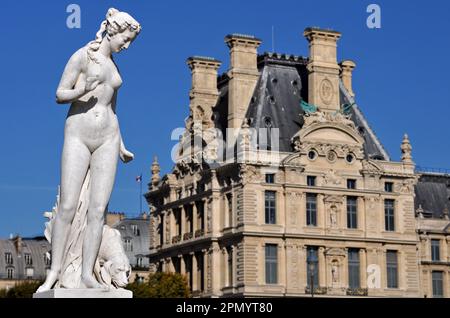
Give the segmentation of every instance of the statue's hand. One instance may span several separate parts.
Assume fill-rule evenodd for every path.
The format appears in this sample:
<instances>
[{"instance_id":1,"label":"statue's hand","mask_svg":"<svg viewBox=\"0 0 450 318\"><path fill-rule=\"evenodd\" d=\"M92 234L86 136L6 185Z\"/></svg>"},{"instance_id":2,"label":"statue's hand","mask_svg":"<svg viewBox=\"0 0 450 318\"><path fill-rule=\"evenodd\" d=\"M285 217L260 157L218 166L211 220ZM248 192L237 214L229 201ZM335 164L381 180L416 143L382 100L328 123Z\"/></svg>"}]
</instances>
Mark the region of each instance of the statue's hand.
<instances>
[{"instance_id":1,"label":"statue's hand","mask_svg":"<svg viewBox=\"0 0 450 318\"><path fill-rule=\"evenodd\" d=\"M123 162L126 163L134 159L134 154L129 151L122 146L120 148L120 157Z\"/></svg>"},{"instance_id":2,"label":"statue's hand","mask_svg":"<svg viewBox=\"0 0 450 318\"><path fill-rule=\"evenodd\" d=\"M99 83L98 76L93 76L91 77L87 77L85 85L85 92L88 92L93 90L97 87Z\"/></svg>"}]
</instances>

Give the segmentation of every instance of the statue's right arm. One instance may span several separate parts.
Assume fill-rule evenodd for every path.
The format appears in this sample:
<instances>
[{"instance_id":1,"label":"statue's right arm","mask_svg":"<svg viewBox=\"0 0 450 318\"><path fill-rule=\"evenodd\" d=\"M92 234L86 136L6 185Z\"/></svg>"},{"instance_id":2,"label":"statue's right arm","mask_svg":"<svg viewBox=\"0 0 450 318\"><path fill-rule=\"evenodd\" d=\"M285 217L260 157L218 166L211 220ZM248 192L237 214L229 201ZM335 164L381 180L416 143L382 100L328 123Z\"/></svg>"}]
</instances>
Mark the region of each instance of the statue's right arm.
<instances>
[{"instance_id":1,"label":"statue's right arm","mask_svg":"<svg viewBox=\"0 0 450 318\"><path fill-rule=\"evenodd\" d=\"M78 99L86 93L85 85L76 85L79 76L85 77L83 73L82 75L82 70L86 61L86 53L84 49L80 49L72 55L67 64L65 68L56 93L56 102L60 104L70 103ZM85 79L82 77L83 82L85 83Z\"/></svg>"}]
</instances>

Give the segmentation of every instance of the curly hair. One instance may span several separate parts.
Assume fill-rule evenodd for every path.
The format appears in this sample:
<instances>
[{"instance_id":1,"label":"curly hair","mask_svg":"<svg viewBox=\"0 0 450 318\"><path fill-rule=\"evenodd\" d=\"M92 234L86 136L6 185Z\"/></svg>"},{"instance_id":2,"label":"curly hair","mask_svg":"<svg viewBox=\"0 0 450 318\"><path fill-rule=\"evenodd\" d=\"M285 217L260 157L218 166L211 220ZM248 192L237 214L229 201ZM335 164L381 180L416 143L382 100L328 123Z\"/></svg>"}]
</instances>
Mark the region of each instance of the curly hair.
<instances>
[{"instance_id":1,"label":"curly hair","mask_svg":"<svg viewBox=\"0 0 450 318\"><path fill-rule=\"evenodd\" d=\"M113 36L118 33L120 33L128 29L129 30L134 32L139 33L141 29L141 25L132 17L126 12L121 12L114 8L110 8L106 15L106 20L102 21L100 28L96 34L96 39L88 43L88 48L87 53L89 59L98 64L99 63L94 54L100 47L102 41L105 36Z\"/></svg>"}]
</instances>

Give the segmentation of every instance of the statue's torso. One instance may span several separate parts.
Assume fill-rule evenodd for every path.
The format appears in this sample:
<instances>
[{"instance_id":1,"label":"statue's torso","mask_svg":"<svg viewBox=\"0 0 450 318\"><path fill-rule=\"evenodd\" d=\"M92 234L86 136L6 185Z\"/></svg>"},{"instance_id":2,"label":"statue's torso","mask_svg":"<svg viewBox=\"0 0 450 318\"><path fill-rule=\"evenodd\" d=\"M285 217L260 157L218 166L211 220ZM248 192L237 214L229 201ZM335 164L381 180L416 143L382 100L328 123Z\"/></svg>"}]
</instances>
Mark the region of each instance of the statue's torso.
<instances>
[{"instance_id":1,"label":"statue's torso","mask_svg":"<svg viewBox=\"0 0 450 318\"><path fill-rule=\"evenodd\" d=\"M97 63L88 59L88 61L77 81L76 87L84 85L86 78L98 76L99 83L95 89L87 93L76 101L72 103L67 117L65 131L66 137L69 135L78 137L88 144L95 148L103 143L107 140L116 137L119 133L117 117L115 113L115 95L122 83L120 75L113 61L97 52L94 54L98 61Z\"/></svg>"}]
</instances>

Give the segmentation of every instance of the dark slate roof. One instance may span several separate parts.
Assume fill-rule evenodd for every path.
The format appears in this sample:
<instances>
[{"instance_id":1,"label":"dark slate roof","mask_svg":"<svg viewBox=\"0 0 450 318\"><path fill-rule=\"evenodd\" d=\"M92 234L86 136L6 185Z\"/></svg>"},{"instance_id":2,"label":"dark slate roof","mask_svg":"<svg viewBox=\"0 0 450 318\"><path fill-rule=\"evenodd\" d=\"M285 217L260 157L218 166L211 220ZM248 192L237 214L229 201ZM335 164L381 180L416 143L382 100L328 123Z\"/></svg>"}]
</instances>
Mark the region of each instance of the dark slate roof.
<instances>
[{"instance_id":1,"label":"dark slate roof","mask_svg":"<svg viewBox=\"0 0 450 318\"><path fill-rule=\"evenodd\" d=\"M303 125L302 110L300 104L301 99L308 101L308 73L306 67L308 61L307 58L290 55L271 53L265 53L258 57L258 67L261 74L250 102L246 116L249 120L250 128L279 128L280 136L279 150L283 152L292 152L291 139ZM368 158L384 160L389 160L389 156L369 125L356 104L352 109L352 119L365 140L364 150ZM220 94L217 105L213 108L216 127L220 129L225 139L226 132L228 109L228 78L226 74L219 77L218 84ZM355 101L349 95L344 86L340 84L341 98L341 103L352 103Z\"/></svg>"},{"instance_id":2,"label":"dark slate roof","mask_svg":"<svg viewBox=\"0 0 450 318\"><path fill-rule=\"evenodd\" d=\"M124 219L116 223L113 227L121 232L121 237L123 241L126 239L130 239L132 243L133 250L129 251L125 250L130 263L133 267L137 266L137 258L140 257L142 258L142 263L143 267L149 267L149 260L147 256L149 252L150 244L150 237L149 233L150 219L149 217L145 218L139 217L137 218L130 218ZM137 233L133 229L133 225L137 226Z\"/></svg>"},{"instance_id":3,"label":"dark slate roof","mask_svg":"<svg viewBox=\"0 0 450 318\"><path fill-rule=\"evenodd\" d=\"M14 239L0 239L0 279L7 279L7 268L14 268L14 279L26 279L27 277L26 268L33 268L33 278L38 279L44 279L46 275L46 270L50 267L45 261L44 255L51 250L51 247L47 240L43 237L39 237L35 238L22 238L21 243L19 243ZM6 260L5 253L11 253L12 259L12 264L6 264ZM31 266L25 263L25 254L30 254L32 262ZM17 244L21 244L20 248Z\"/></svg>"},{"instance_id":4,"label":"dark slate roof","mask_svg":"<svg viewBox=\"0 0 450 318\"><path fill-rule=\"evenodd\" d=\"M418 209L420 205L424 211L424 216L431 216L435 218L442 218L444 209L446 208L450 211L450 175L446 174L422 174L415 188L415 208Z\"/></svg>"}]
</instances>

